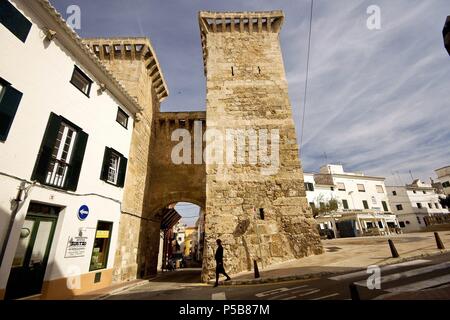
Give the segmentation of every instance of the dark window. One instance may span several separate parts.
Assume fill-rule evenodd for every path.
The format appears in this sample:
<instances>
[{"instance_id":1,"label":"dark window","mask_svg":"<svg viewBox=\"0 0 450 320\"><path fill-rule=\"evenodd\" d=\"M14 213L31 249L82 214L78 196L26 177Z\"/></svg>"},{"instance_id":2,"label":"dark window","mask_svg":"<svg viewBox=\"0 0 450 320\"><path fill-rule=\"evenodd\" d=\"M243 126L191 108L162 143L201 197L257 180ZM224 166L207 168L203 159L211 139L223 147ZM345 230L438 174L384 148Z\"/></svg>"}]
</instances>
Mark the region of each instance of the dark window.
<instances>
[{"instance_id":1,"label":"dark window","mask_svg":"<svg viewBox=\"0 0 450 320\"><path fill-rule=\"evenodd\" d=\"M406 221L406 224L409 225L410 223L410 221Z\"/></svg>"},{"instance_id":2,"label":"dark window","mask_svg":"<svg viewBox=\"0 0 450 320\"><path fill-rule=\"evenodd\" d=\"M403 206L400 204L398 205L396 205L396 207L398 211L402 211L403 210Z\"/></svg>"},{"instance_id":3,"label":"dark window","mask_svg":"<svg viewBox=\"0 0 450 320\"><path fill-rule=\"evenodd\" d=\"M384 228L383 222L382 221L378 221L378 224L379 228Z\"/></svg>"},{"instance_id":4,"label":"dark window","mask_svg":"<svg viewBox=\"0 0 450 320\"><path fill-rule=\"evenodd\" d=\"M442 182L442 186L445 188L446 188L450 187L450 181L447 181L443 183Z\"/></svg>"},{"instance_id":5,"label":"dark window","mask_svg":"<svg viewBox=\"0 0 450 320\"><path fill-rule=\"evenodd\" d=\"M399 221L399 225L401 228L405 228L406 227L404 222L403 221Z\"/></svg>"},{"instance_id":6,"label":"dark window","mask_svg":"<svg viewBox=\"0 0 450 320\"><path fill-rule=\"evenodd\" d=\"M422 208L422 204L421 203L417 203L417 206L420 210Z\"/></svg>"},{"instance_id":7,"label":"dark window","mask_svg":"<svg viewBox=\"0 0 450 320\"><path fill-rule=\"evenodd\" d=\"M310 202L309 204L311 209L315 209L315 203L314 202Z\"/></svg>"},{"instance_id":8,"label":"dark window","mask_svg":"<svg viewBox=\"0 0 450 320\"><path fill-rule=\"evenodd\" d=\"M116 117L116 121L120 124L125 128L129 127L128 126L128 122L129 116L120 108L118 108L117 116Z\"/></svg>"},{"instance_id":9,"label":"dark window","mask_svg":"<svg viewBox=\"0 0 450 320\"><path fill-rule=\"evenodd\" d=\"M417 219L418 224L421 224L421 221L419 216L416 217Z\"/></svg>"},{"instance_id":10,"label":"dark window","mask_svg":"<svg viewBox=\"0 0 450 320\"><path fill-rule=\"evenodd\" d=\"M0 78L0 141L6 141L8 135L15 116L23 94L14 88L6 81Z\"/></svg>"},{"instance_id":11,"label":"dark window","mask_svg":"<svg viewBox=\"0 0 450 320\"><path fill-rule=\"evenodd\" d=\"M413 190L413 193L416 194L416 190Z\"/></svg>"},{"instance_id":12,"label":"dark window","mask_svg":"<svg viewBox=\"0 0 450 320\"><path fill-rule=\"evenodd\" d=\"M432 205L432 203L428 203L428 206L431 210L433 208Z\"/></svg>"},{"instance_id":13,"label":"dark window","mask_svg":"<svg viewBox=\"0 0 450 320\"><path fill-rule=\"evenodd\" d=\"M40 149L32 176L32 179L44 184L71 191L76 191L80 174L88 138L88 134L84 132L78 127L64 118L53 113L51 113Z\"/></svg>"},{"instance_id":14,"label":"dark window","mask_svg":"<svg viewBox=\"0 0 450 320\"><path fill-rule=\"evenodd\" d=\"M396 191L392 191L392 193L395 197L397 194L397 192Z\"/></svg>"},{"instance_id":15,"label":"dark window","mask_svg":"<svg viewBox=\"0 0 450 320\"><path fill-rule=\"evenodd\" d=\"M438 203L435 203L436 210L437 209L439 209L439 207Z\"/></svg>"},{"instance_id":16,"label":"dark window","mask_svg":"<svg viewBox=\"0 0 450 320\"><path fill-rule=\"evenodd\" d=\"M348 201L344 199L343 201L342 199L343 208L345 209L349 209L348 202Z\"/></svg>"},{"instance_id":17,"label":"dark window","mask_svg":"<svg viewBox=\"0 0 450 320\"><path fill-rule=\"evenodd\" d=\"M7 0L0 0L0 23L2 24L20 40L25 43L32 25L32 23L26 18Z\"/></svg>"},{"instance_id":18,"label":"dark window","mask_svg":"<svg viewBox=\"0 0 450 320\"><path fill-rule=\"evenodd\" d=\"M75 65L74 69L70 83L71 83L88 97L89 97L90 92L92 83L92 81L81 69L76 66Z\"/></svg>"},{"instance_id":19,"label":"dark window","mask_svg":"<svg viewBox=\"0 0 450 320\"><path fill-rule=\"evenodd\" d=\"M368 229L374 228L374 224L371 222L366 222L367 228Z\"/></svg>"},{"instance_id":20,"label":"dark window","mask_svg":"<svg viewBox=\"0 0 450 320\"><path fill-rule=\"evenodd\" d=\"M365 200L361 201L363 202L363 205L364 209L369 209L368 202Z\"/></svg>"},{"instance_id":21,"label":"dark window","mask_svg":"<svg viewBox=\"0 0 450 320\"><path fill-rule=\"evenodd\" d=\"M260 218L261 220L265 220L265 216L264 209L262 208L259 209Z\"/></svg>"},{"instance_id":22,"label":"dark window","mask_svg":"<svg viewBox=\"0 0 450 320\"><path fill-rule=\"evenodd\" d=\"M92 253L90 267L90 271L98 270L107 268L107 263L109 251L112 229L113 223L110 222L98 221L97 226L95 237L94 245Z\"/></svg>"},{"instance_id":23,"label":"dark window","mask_svg":"<svg viewBox=\"0 0 450 320\"><path fill-rule=\"evenodd\" d=\"M427 194L427 192L425 191L423 191L423 194Z\"/></svg>"},{"instance_id":24,"label":"dark window","mask_svg":"<svg viewBox=\"0 0 450 320\"><path fill-rule=\"evenodd\" d=\"M334 191L334 187L330 187L330 190L333 191Z\"/></svg>"},{"instance_id":25,"label":"dark window","mask_svg":"<svg viewBox=\"0 0 450 320\"><path fill-rule=\"evenodd\" d=\"M105 150L103 162L102 166L102 170L100 179L106 182L114 185L119 187L123 187L124 185L126 173L127 163L127 159L120 153L111 148L106 147Z\"/></svg>"},{"instance_id":26,"label":"dark window","mask_svg":"<svg viewBox=\"0 0 450 320\"><path fill-rule=\"evenodd\" d=\"M305 188L305 190L308 191L314 191L314 187L313 183L307 182L305 184L304 182Z\"/></svg>"},{"instance_id":27,"label":"dark window","mask_svg":"<svg viewBox=\"0 0 450 320\"><path fill-rule=\"evenodd\" d=\"M387 202L386 201L382 201L383 210L386 212L389 211L387 204Z\"/></svg>"}]
</instances>

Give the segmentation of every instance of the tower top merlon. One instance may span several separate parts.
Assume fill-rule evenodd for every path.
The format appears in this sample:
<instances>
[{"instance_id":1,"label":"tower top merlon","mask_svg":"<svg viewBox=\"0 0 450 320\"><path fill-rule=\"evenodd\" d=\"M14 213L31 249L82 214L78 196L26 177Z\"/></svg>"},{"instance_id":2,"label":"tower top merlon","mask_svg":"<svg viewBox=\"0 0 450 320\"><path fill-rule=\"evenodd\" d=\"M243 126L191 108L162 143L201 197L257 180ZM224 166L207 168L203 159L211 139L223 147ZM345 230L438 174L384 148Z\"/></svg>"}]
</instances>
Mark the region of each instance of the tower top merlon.
<instances>
[{"instance_id":1,"label":"tower top merlon","mask_svg":"<svg viewBox=\"0 0 450 320\"><path fill-rule=\"evenodd\" d=\"M119 37L117 38L86 38L82 40L97 56L101 60L108 60L112 61L117 60L140 60L144 61L147 72L152 81L152 84L160 102L161 102L169 95L169 91L156 55L152 45L149 39L145 37L125 37L123 38Z\"/></svg>"},{"instance_id":2,"label":"tower top merlon","mask_svg":"<svg viewBox=\"0 0 450 320\"><path fill-rule=\"evenodd\" d=\"M200 11L199 14L199 21L201 36L205 73L207 72L206 60L208 55L207 46L207 34L212 33L231 33L235 32L240 33L279 33L285 17L283 11L279 10L274 11L248 12L222 12Z\"/></svg>"}]
</instances>

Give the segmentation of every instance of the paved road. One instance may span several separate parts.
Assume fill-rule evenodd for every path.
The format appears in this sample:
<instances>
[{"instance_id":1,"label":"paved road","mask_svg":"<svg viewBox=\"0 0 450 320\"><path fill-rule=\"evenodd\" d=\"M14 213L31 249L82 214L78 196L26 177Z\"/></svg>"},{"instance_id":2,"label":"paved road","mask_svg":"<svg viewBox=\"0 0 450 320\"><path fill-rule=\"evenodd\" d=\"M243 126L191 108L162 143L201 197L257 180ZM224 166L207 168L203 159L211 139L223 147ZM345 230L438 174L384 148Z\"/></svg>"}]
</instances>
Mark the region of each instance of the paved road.
<instances>
[{"instance_id":1,"label":"paved road","mask_svg":"<svg viewBox=\"0 0 450 320\"><path fill-rule=\"evenodd\" d=\"M319 279L300 281L295 281L273 284L233 286L221 286L214 288L209 285L197 283L200 275L200 269L191 269L164 275L157 279L140 286L109 297L109 299L144 300L245 300L350 300L351 296L349 288L350 284L355 284L357 294L361 300L372 299L391 299L407 290L417 292L431 288L447 288L440 290L446 293L450 292L450 253L439 256L411 261L388 266L381 267L379 277L370 277L377 274L377 269L372 269L374 273L368 274L366 270L342 274ZM370 287L378 285L376 279L379 279L380 289L370 289Z\"/></svg>"}]
</instances>

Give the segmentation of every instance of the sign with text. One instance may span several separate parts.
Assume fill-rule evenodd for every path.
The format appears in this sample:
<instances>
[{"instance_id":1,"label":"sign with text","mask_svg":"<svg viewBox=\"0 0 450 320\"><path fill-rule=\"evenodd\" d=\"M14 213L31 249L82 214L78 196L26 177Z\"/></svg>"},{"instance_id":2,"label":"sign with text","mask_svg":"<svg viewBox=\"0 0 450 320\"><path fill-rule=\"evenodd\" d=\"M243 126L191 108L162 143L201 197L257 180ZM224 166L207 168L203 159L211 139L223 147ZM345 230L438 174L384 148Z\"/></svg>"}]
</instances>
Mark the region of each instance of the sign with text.
<instances>
[{"instance_id":1,"label":"sign with text","mask_svg":"<svg viewBox=\"0 0 450 320\"><path fill-rule=\"evenodd\" d=\"M85 255L87 244L87 237L81 236L77 236L75 237L69 237L65 255L65 258L67 258L84 257Z\"/></svg>"}]
</instances>

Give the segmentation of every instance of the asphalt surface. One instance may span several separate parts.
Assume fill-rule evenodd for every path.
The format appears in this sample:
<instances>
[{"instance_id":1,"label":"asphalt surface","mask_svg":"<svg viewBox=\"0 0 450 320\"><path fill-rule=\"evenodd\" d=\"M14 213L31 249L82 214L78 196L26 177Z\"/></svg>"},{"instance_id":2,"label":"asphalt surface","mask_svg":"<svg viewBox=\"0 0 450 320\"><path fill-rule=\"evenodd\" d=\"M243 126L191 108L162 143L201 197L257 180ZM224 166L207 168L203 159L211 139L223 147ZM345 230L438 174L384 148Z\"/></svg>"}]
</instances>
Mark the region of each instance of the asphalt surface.
<instances>
[{"instance_id":1,"label":"asphalt surface","mask_svg":"<svg viewBox=\"0 0 450 320\"><path fill-rule=\"evenodd\" d=\"M397 294L407 290L415 292L431 288L450 288L450 254L444 254L438 256L411 261L381 268L379 274L377 269L372 269L370 274L366 270L335 275L328 277L317 279L269 284L255 285L221 286L214 288L210 285L198 283L201 269L190 269L172 272L139 286L105 298L112 300L259 300L348 300L352 299L350 285L354 283L357 290L353 290L353 299L358 298L362 300L391 298Z\"/></svg>"}]
</instances>

